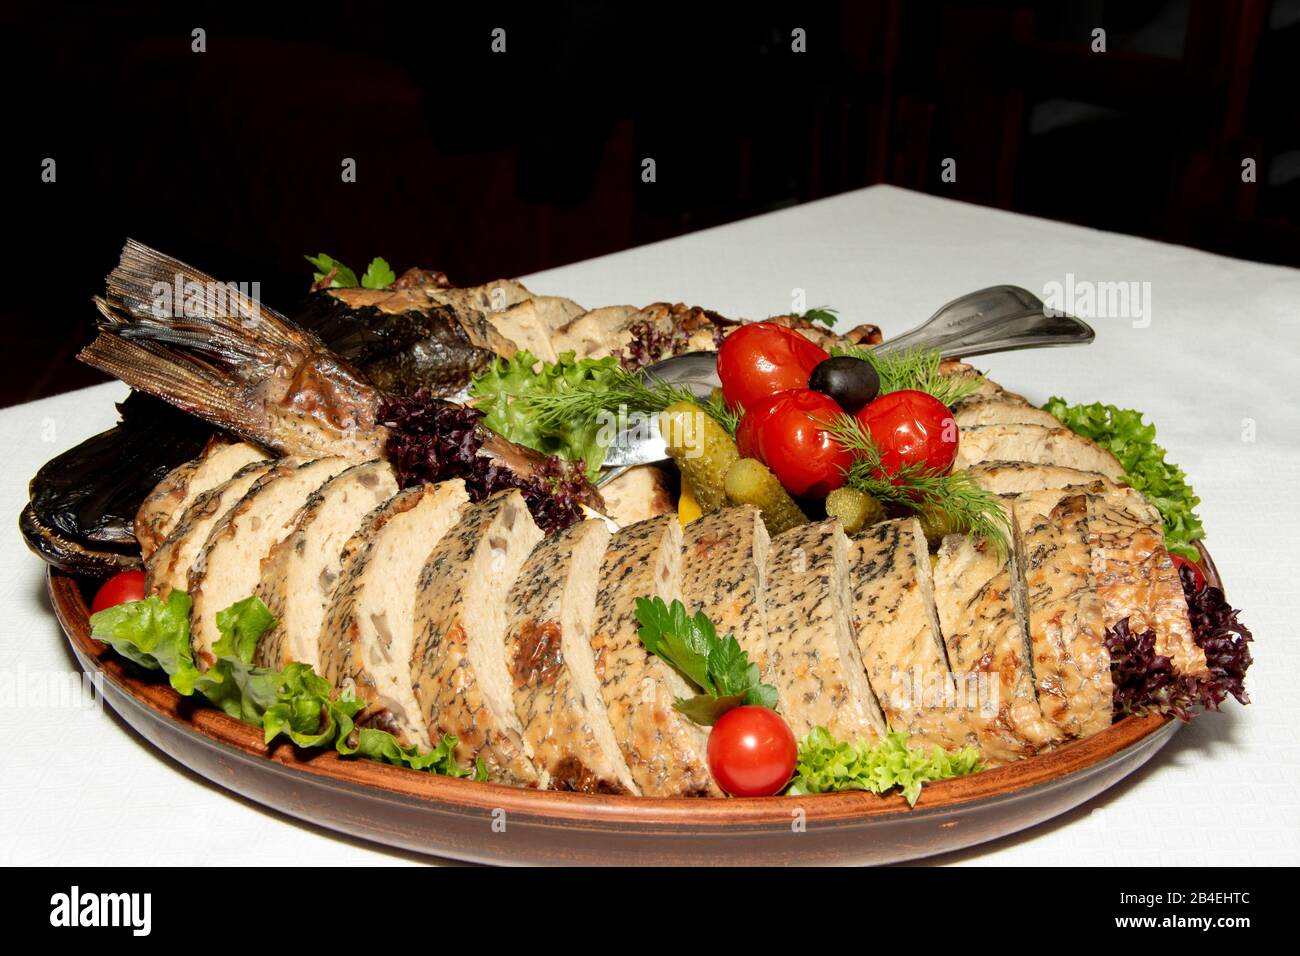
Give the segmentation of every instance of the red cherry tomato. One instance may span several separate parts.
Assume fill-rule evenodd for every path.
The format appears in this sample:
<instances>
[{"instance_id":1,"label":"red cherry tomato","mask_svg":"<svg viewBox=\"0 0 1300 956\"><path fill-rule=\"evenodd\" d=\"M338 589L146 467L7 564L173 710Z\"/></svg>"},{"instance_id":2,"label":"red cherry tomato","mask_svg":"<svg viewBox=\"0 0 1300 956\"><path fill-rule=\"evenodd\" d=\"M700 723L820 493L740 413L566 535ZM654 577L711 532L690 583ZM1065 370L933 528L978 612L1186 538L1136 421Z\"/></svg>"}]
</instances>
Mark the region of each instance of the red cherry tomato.
<instances>
[{"instance_id":1,"label":"red cherry tomato","mask_svg":"<svg viewBox=\"0 0 1300 956\"><path fill-rule=\"evenodd\" d=\"M739 453L742 457L762 459L759 443L759 434L761 427L767 422L778 403L784 400L784 392L761 400L753 405L740 416L736 433L736 440Z\"/></svg>"},{"instance_id":2,"label":"red cherry tomato","mask_svg":"<svg viewBox=\"0 0 1300 956\"><path fill-rule=\"evenodd\" d=\"M91 608L92 614L113 606L131 601L144 600L145 576L143 571L131 570L118 573L111 577L99 588L94 597Z\"/></svg>"},{"instance_id":3,"label":"red cherry tomato","mask_svg":"<svg viewBox=\"0 0 1300 956\"><path fill-rule=\"evenodd\" d=\"M958 428L949 409L939 400L924 392L913 390L900 390L878 397L856 413L856 417L880 449L883 472L887 475L894 474L904 465L917 464L941 473L950 470L957 454L959 437Z\"/></svg>"},{"instance_id":4,"label":"red cherry tomato","mask_svg":"<svg viewBox=\"0 0 1300 956\"><path fill-rule=\"evenodd\" d=\"M1191 572L1193 576L1196 592L1198 593L1204 590L1206 586L1206 580L1203 571L1197 563L1180 555L1174 554L1170 555L1176 569L1188 568Z\"/></svg>"},{"instance_id":5,"label":"red cherry tomato","mask_svg":"<svg viewBox=\"0 0 1300 956\"><path fill-rule=\"evenodd\" d=\"M828 357L828 353L792 329L766 322L759 322L745 325L726 337L719 350L717 365L725 399L730 405L748 409L777 392L794 388L806 388L811 370Z\"/></svg>"},{"instance_id":6,"label":"red cherry tomato","mask_svg":"<svg viewBox=\"0 0 1300 956\"><path fill-rule=\"evenodd\" d=\"M843 413L837 403L825 394L807 389L791 389L770 397L743 414L737 432L738 448L743 456L757 458L765 463L792 495L823 497L845 483L844 471L853 463L852 455L817 425Z\"/></svg>"},{"instance_id":7,"label":"red cherry tomato","mask_svg":"<svg viewBox=\"0 0 1300 956\"><path fill-rule=\"evenodd\" d=\"M773 710L760 706L748 705L731 709L716 722L709 736L707 750L710 769L718 785L728 794L738 797L770 796L779 792L791 778L796 764L797 746L795 738L787 723Z\"/></svg>"}]
</instances>

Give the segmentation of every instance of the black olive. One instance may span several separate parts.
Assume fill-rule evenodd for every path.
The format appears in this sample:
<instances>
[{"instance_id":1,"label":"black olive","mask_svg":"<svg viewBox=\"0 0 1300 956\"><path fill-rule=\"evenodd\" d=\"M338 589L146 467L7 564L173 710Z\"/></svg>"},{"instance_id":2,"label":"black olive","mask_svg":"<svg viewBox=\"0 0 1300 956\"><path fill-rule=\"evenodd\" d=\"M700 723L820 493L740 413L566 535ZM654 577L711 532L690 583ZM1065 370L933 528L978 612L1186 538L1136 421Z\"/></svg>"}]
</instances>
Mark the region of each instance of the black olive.
<instances>
[{"instance_id":1,"label":"black olive","mask_svg":"<svg viewBox=\"0 0 1300 956\"><path fill-rule=\"evenodd\" d=\"M825 393L835 400L846 413L852 414L874 399L879 392L880 383L878 375L872 365L863 360L849 356L833 356L819 363L813 370L809 379L809 388Z\"/></svg>"}]
</instances>

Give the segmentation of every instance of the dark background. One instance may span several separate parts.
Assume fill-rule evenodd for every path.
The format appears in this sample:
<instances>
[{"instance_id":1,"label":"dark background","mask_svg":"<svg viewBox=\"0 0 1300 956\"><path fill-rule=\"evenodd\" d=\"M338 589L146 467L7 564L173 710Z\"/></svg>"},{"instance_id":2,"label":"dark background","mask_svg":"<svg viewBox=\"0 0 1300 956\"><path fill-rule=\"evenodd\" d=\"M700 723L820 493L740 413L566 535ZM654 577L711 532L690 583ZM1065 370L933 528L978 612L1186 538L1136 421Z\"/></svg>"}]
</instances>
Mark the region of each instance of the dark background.
<instances>
[{"instance_id":1,"label":"dark background","mask_svg":"<svg viewBox=\"0 0 1300 956\"><path fill-rule=\"evenodd\" d=\"M229 281L260 281L265 302L290 312L312 280L303 253L329 252L358 270L381 254L399 271L414 264L443 270L460 285L527 273L879 182L1260 260L1300 266L1300 0L950 3L927 0L736 6L568 3L529 7L268 3L251 6L32 6L4 14L6 272L0 405L23 401L100 379L72 358L92 334L94 295L128 234ZM958 159L958 182L940 181L940 162ZM507 30L507 53L491 53L491 29ZM1240 181L1244 157L1257 159L1258 183ZM206 28L207 53L192 53L190 30ZM657 183L640 182L643 157L656 159ZM340 182L344 157L357 160L357 183ZM807 53L789 49L794 27L807 30ZM57 182L39 179L45 156L57 160ZM1107 53L1089 50L1096 27L1106 29Z\"/></svg>"}]
</instances>

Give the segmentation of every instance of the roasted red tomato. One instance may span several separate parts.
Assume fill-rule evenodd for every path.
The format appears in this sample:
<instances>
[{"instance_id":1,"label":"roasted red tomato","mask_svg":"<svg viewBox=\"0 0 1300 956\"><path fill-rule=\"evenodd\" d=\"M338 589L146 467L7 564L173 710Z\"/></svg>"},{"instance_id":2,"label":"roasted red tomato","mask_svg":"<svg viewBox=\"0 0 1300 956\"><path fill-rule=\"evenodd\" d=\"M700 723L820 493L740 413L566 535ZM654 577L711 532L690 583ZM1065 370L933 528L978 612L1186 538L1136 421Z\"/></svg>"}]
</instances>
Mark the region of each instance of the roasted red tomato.
<instances>
[{"instance_id":1,"label":"roasted red tomato","mask_svg":"<svg viewBox=\"0 0 1300 956\"><path fill-rule=\"evenodd\" d=\"M1196 562L1177 554L1171 554L1170 556L1176 569L1188 568L1191 572L1194 580L1195 589L1198 593L1205 589L1207 583L1203 572L1201 568Z\"/></svg>"},{"instance_id":2,"label":"roasted red tomato","mask_svg":"<svg viewBox=\"0 0 1300 956\"><path fill-rule=\"evenodd\" d=\"M118 573L107 580L95 594L91 608L92 614L123 603L144 599L145 575L143 571L132 570Z\"/></svg>"},{"instance_id":3,"label":"roasted red tomato","mask_svg":"<svg viewBox=\"0 0 1300 956\"><path fill-rule=\"evenodd\" d=\"M757 458L765 463L792 495L823 497L844 484L845 477L842 471L852 465L853 457L817 425L843 413L840 407L828 395L807 389L791 389L767 398L743 414L737 433L738 448L744 457Z\"/></svg>"},{"instance_id":4,"label":"roasted red tomato","mask_svg":"<svg viewBox=\"0 0 1300 956\"><path fill-rule=\"evenodd\" d=\"M717 363L724 396L730 405L748 409L770 396L787 389L807 387L809 376L814 368L828 357L828 353L792 329L766 322L759 322L745 325L725 338L719 350Z\"/></svg>"},{"instance_id":5,"label":"roasted red tomato","mask_svg":"<svg viewBox=\"0 0 1300 956\"><path fill-rule=\"evenodd\" d=\"M797 756L796 740L787 723L774 711L765 707L749 705L735 708L725 713L713 727L709 736L707 750L710 769L716 782L728 794L738 797L772 796L783 789L793 774Z\"/></svg>"},{"instance_id":6,"label":"roasted red tomato","mask_svg":"<svg viewBox=\"0 0 1300 956\"><path fill-rule=\"evenodd\" d=\"M942 402L927 393L914 390L900 390L880 396L858 411L856 417L880 449L884 474L895 474L903 465L918 464L939 472L946 472L951 468L958 450L958 429L950 411Z\"/></svg>"}]
</instances>

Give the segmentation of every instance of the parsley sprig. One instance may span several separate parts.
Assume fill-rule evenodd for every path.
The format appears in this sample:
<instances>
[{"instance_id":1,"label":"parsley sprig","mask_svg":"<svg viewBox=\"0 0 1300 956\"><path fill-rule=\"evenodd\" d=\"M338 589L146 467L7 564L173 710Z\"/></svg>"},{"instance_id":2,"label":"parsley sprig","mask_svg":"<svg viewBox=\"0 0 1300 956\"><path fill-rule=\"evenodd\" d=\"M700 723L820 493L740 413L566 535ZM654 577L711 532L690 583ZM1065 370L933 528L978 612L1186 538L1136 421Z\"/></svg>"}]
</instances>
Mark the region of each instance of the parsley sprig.
<instances>
[{"instance_id":1,"label":"parsley sprig","mask_svg":"<svg viewBox=\"0 0 1300 956\"><path fill-rule=\"evenodd\" d=\"M847 484L875 497L883 503L903 506L916 511L934 509L945 514L956 528L989 541L1002 556L1008 553L1009 518L997 497L980 486L964 471L938 472L919 463L905 463L895 468L886 468L879 447L857 420L841 413L828 421L820 421L816 424L853 455L854 460L847 472Z\"/></svg>"},{"instance_id":2,"label":"parsley sprig","mask_svg":"<svg viewBox=\"0 0 1300 956\"><path fill-rule=\"evenodd\" d=\"M741 705L756 705L776 709L777 688L762 683L758 666L752 663L732 634L719 638L713 624L702 610L691 616L680 601L674 600L668 606L660 597L637 598L636 617L641 626L637 634L647 649L670 665L700 691L695 697L676 699L673 708L697 723L711 727L726 711Z\"/></svg>"},{"instance_id":3,"label":"parsley sprig","mask_svg":"<svg viewBox=\"0 0 1300 956\"><path fill-rule=\"evenodd\" d=\"M830 328L834 328L838 319L838 309L822 306L818 306L801 313L792 313L793 317L800 318L813 323L821 323Z\"/></svg>"},{"instance_id":4,"label":"parsley sprig","mask_svg":"<svg viewBox=\"0 0 1300 956\"><path fill-rule=\"evenodd\" d=\"M359 280L353 270L327 254L323 253L316 256L304 256L318 270L313 274L314 282L319 283L332 273L330 288L350 288L385 289L393 284L397 277L385 259L377 257L372 260Z\"/></svg>"}]
</instances>

